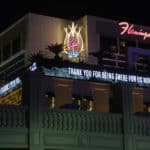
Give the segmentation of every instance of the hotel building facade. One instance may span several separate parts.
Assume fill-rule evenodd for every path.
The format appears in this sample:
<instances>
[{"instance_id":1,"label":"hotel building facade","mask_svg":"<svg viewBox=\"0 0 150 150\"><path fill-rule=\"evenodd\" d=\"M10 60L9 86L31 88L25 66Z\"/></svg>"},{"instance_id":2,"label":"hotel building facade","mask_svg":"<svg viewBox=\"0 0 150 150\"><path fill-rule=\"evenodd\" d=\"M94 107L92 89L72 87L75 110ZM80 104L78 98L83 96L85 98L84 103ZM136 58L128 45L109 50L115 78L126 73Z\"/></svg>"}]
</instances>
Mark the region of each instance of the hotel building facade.
<instances>
[{"instance_id":1,"label":"hotel building facade","mask_svg":"<svg viewBox=\"0 0 150 150\"><path fill-rule=\"evenodd\" d=\"M27 14L0 34L0 134L0 149L29 149L33 150L68 149L92 149L109 150L113 149L118 150L148 150L150 146L149 138L150 134L149 120L150 104L150 72L150 27L133 24L126 21L117 21L91 16L85 16L75 21L34 14ZM56 55L48 50L48 46L56 46L63 43L63 48L59 55L60 60L56 60Z\"/></svg>"}]
</instances>

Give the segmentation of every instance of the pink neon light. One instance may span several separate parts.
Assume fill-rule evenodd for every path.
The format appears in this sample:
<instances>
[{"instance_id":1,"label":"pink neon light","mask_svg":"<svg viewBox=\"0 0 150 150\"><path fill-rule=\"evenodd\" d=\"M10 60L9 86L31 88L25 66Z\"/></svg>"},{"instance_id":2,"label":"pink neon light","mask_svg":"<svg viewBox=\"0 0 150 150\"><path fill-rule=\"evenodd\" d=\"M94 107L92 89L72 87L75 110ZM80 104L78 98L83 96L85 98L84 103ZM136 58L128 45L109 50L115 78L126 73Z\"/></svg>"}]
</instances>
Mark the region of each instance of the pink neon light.
<instances>
[{"instance_id":1,"label":"pink neon light","mask_svg":"<svg viewBox=\"0 0 150 150\"><path fill-rule=\"evenodd\" d=\"M122 35L126 33L130 35L135 35L143 37L143 40L147 39L145 38L150 38L150 33L146 32L145 32L141 29L138 30L140 31L135 30L134 26L132 23L130 26L128 22L120 22L119 25L120 25L122 30L120 34Z\"/></svg>"},{"instance_id":2,"label":"pink neon light","mask_svg":"<svg viewBox=\"0 0 150 150\"><path fill-rule=\"evenodd\" d=\"M77 49L78 45L77 41L76 41L75 37L71 36L69 39L69 47L73 50Z\"/></svg>"}]
</instances>

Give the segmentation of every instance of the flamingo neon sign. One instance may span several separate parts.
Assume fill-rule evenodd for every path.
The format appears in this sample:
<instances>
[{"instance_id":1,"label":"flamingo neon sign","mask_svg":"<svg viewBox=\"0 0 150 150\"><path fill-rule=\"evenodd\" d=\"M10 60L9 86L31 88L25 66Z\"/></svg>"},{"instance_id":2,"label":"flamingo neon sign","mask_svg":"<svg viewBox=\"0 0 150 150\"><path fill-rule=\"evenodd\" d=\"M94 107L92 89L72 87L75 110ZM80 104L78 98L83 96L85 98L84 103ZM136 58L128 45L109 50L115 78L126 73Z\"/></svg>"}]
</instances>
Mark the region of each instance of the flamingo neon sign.
<instances>
[{"instance_id":1,"label":"flamingo neon sign","mask_svg":"<svg viewBox=\"0 0 150 150\"><path fill-rule=\"evenodd\" d=\"M129 25L129 23L127 22L120 22L119 25L121 27L122 31L121 30L120 35L128 34L129 35L134 35L139 36L143 38L143 40L147 40L145 39L150 38L150 32L143 31L143 29L141 29L141 28L137 30L137 28L136 30L133 24Z\"/></svg>"}]
</instances>

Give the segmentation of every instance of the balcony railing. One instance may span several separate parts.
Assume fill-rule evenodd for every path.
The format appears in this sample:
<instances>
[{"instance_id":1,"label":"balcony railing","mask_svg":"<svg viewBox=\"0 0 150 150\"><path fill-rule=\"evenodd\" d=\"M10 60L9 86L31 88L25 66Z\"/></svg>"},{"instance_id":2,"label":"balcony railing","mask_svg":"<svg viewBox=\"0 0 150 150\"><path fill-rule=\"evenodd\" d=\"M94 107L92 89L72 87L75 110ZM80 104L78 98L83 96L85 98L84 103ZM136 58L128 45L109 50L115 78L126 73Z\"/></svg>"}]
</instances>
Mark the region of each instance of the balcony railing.
<instances>
[{"instance_id":1,"label":"balcony railing","mask_svg":"<svg viewBox=\"0 0 150 150\"><path fill-rule=\"evenodd\" d=\"M3 79L7 77L8 78L17 73L25 67L24 56L25 58L24 54L25 56L25 52L26 51L22 50L16 54L12 56L8 59L4 61L1 63L0 64L0 79Z\"/></svg>"},{"instance_id":2,"label":"balcony railing","mask_svg":"<svg viewBox=\"0 0 150 150\"><path fill-rule=\"evenodd\" d=\"M122 115L120 114L105 113L89 112L84 111L66 110L58 109L60 110L54 109L55 110L47 109L48 110L44 112L43 119L43 128L46 129L55 131L59 131L82 132L90 133L107 134L116 134L114 135L122 134L123 129L122 122ZM0 128L27 128L27 123L28 119L27 118L28 114L27 113L28 111L27 107L21 106L4 106L0 105ZM134 135L145 136L150 136L150 119L149 117L139 116L133 116L133 125L132 132Z\"/></svg>"},{"instance_id":3,"label":"balcony railing","mask_svg":"<svg viewBox=\"0 0 150 150\"><path fill-rule=\"evenodd\" d=\"M110 54L108 55L104 55L103 59L102 57L103 65L103 66L107 67L112 68L112 67L122 69L127 69L128 65L127 58L125 54L115 53L110 52Z\"/></svg>"},{"instance_id":4,"label":"balcony railing","mask_svg":"<svg viewBox=\"0 0 150 150\"><path fill-rule=\"evenodd\" d=\"M133 133L137 135L146 136L150 136L150 118L148 117L134 116L133 119Z\"/></svg>"},{"instance_id":5,"label":"balcony railing","mask_svg":"<svg viewBox=\"0 0 150 150\"><path fill-rule=\"evenodd\" d=\"M19 106L21 107L15 106L2 106L1 104L0 109L0 128L26 128L27 126L27 118L26 120L27 107L25 107Z\"/></svg>"},{"instance_id":6,"label":"balcony railing","mask_svg":"<svg viewBox=\"0 0 150 150\"><path fill-rule=\"evenodd\" d=\"M119 114L104 113L88 112L81 111L65 110L52 110L48 109L45 113L44 115L43 122L43 127L47 129L54 130L68 131L83 132L103 133L110 134L121 134L122 132L122 116Z\"/></svg>"}]
</instances>

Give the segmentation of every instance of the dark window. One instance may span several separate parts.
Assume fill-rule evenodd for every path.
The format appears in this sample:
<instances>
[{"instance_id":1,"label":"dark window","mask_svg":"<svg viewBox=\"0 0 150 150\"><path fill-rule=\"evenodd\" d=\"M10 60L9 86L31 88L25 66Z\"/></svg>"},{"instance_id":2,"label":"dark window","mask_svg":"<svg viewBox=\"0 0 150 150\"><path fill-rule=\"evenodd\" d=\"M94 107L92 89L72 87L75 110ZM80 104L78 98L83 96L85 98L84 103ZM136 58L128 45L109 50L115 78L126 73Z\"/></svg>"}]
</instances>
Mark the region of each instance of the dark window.
<instances>
[{"instance_id":1,"label":"dark window","mask_svg":"<svg viewBox=\"0 0 150 150\"><path fill-rule=\"evenodd\" d=\"M128 66L129 65L125 62L118 62L118 67L123 68L127 68Z\"/></svg>"},{"instance_id":2,"label":"dark window","mask_svg":"<svg viewBox=\"0 0 150 150\"><path fill-rule=\"evenodd\" d=\"M138 56L137 54L136 62L144 64L149 64L149 56L140 54Z\"/></svg>"},{"instance_id":3,"label":"dark window","mask_svg":"<svg viewBox=\"0 0 150 150\"><path fill-rule=\"evenodd\" d=\"M138 43L138 46L139 48L150 49L150 44L146 43Z\"/></svg>"},{"instance_id":4,"label":"dark window","mask_svg":"<svg viewBox=\"0 0 150 150\"><path fill-rule=\"evenodd\" d=\"M73 109L80 110L81 108L81 99L80 98L75 96L75 97L72 98Z\"/></svg>"},{"instance_id":5,"label":"dark window","mask_svg":"<svg viewBox=\"0 0 150 150\"><path fill-rule=\"evenodd\" d=\"M14 54L20 51L21 47L20 41L20 37L18 36L16 39L12 40L12 54Z\"/></svg>"},{"instance_id":6,"label":"dark window","mask_svg":"<svg viewBox=\"0 0 150 150\"><path fill-rule=\"evenodd\" d=\"M134 41L130 41L122 39L121 38L119 43L120 45L120 53L123 54L127 54L128 49L126 48L131 47L136 47L136 42Z\"/></svg>"},{"instance_id":7,"label":"dark window","mask_svg":"<svg viewBox=\"0 0 150 150\"><path fill-rule=\"evenodd\" d=\"M108 37L101 36L100 39L100 43L101 51L105 53L117 53L117 39L116 38Z\"/></svg>"},{"instance_id":8,"label":"dark window","mask_svg":"<svg viewBox=\"0 0 150 150\"><path fill-rule=\"evenodd\" d=\"M72 109L80 110L89 111L93 111L93 101L92 97L88 97L90 96L84 98L82 97L73 97L72 100Z\"/></svg>"},{"instance_id":9,"label":"dark window","mask_svg":"<svg viewBox=\"0 0 150 150\"><path fill-rule=\"evenodd\" d=\"M2 61L2 49L0 47L0 64Z\"/></svg>"},{"instance_id":10,"label":"dark window","mask_svg":"<svg viewBox=\"0 0 150 150\"><path fill-rule=\"evenodd\" d=\"M8 44L3 46L2 52L3 56L3 61L9 58L10 56L10 43L8 43Z\"/></svg>"},{"instance_id":11,"label":"dark window","mask_svg":"<svg viewBox=\"0 0 150 150\"><path fill-rule=\"evenodd\" d=\"M150 104L149 103L145 103L144 106L144 112L150 112Z\"/></svg>"},{"instance_id":12,"label":"dark window","mask_svg":"<svg viewBox=\"0 0 150 150\"><path fill-rule=\"evenodd\" d=\"M139 71L149 72L150 61L150 57L146 55L138 54L137 56L136 54L135 65L135 69Z\"/></svg>"},{"instance_id":13,"label":"dark window","mask_svg":"<svg viewBox=\"0 0 150 150\"><path fill-rule=\"evenodd\" d=\"M45 98L44 96L45 103L48 107L53 108L51 109L55 108L55 95L53 93L49 92L45 93Z\"/></svg>"}]
</instances>

